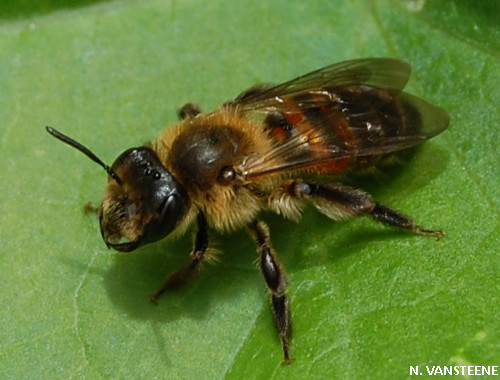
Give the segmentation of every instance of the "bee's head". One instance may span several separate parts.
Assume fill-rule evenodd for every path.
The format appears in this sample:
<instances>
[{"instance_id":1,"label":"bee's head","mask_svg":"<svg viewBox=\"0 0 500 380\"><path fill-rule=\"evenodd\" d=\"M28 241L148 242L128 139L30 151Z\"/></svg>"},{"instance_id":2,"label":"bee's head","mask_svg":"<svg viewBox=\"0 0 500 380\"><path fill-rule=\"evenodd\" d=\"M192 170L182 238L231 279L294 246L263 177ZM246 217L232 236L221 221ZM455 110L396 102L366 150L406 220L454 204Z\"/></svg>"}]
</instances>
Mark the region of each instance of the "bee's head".
<instances>
[{"instance_id":1,"label":"bee's head","mask_svg":"<svg viewBox=\"0 0 500 380\"><path fill-rule=\"evenodd\" d=\"M73 140L51 128L47 126L47 131L57 138L80 150L90 158L104 167L110 177L101 208L99 214L101 232L106 245L120 251L131 251L142 245L159 240L171 233L186 214L189 207L189 198L184 188L163 165L155 152L147 147L141 147L129 149L120 155L110 168L85 147Z\"/></svg>"},{"instance_id":2,"label":"bee's head","mask_svg":"<svg viewBox=\"0 0 500 380\"><path fill-rule=\"evenodd\" d=\"M99 215L101 231L104 241L108 246L120 251L130 251L141 245L162 239L175 229L178 223L185 215L189 205L189 198L184 188L163 165L154 151L147 147L140 147L130 149L121 154L113 164L111 168L119 180L111 176L105 193Z\"/></svg>"}]
</instances>

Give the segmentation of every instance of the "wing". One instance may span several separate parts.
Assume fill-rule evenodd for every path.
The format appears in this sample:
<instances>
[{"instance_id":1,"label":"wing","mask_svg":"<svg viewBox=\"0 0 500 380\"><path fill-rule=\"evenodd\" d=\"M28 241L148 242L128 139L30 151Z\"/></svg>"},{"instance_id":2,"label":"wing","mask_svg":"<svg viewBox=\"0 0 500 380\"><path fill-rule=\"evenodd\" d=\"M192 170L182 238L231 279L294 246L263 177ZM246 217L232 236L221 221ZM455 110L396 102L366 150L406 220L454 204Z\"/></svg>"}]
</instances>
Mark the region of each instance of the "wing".
<instances>
[{"instance_id":1,"label":"wing","mask_svg":"<svg viewBox=\"0 0 500 380\"><path fill-rule=\"evenodd\" d=\"M363 85L385 89L390 92L398 92L406 85L412 68L404 61L388 58L369 58L346 61L334 64L314 71L279 85L273 86L255 86L242 93L235 99L235 103L243 106L245 110L254 110L261 111L281 106L284 96L290 97L314 90L318 91L327 90L322 96L316 97L315 102L329 101L328 89L357 85Z\"/></svg>"},{"instance_id":2,"label":"wing","mask_svg":"<svg viewBox=\"0 0 500 380\"><path fill-rule=\"evenodd\" d=\"M228 105L249 116L259 114L264 117L263 124L273 141L272 148L247 161L244 170L248 177L255 177L273 172L320 168L322 172L339 172L350 166L355 159L382 155L412 147L442 132L449 123L449 116L445 111L401 90L409 78L410 68L408 64L394 59L373 58L343 62L318 70L277 86L255 86L244 92Z\"/></svg>"}]
</instances>

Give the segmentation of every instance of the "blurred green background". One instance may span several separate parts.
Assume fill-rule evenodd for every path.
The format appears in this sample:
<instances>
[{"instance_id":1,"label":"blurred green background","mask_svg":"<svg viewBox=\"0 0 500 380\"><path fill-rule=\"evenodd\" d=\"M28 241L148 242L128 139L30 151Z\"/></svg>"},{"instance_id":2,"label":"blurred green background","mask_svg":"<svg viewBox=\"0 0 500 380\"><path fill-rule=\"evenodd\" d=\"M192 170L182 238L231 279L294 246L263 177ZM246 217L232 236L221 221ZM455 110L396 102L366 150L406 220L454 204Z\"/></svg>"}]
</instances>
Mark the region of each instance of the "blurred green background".
<instances>
[{"instance_id":1,"label":"blurred green background","mask_svg":"<svg viewBox=\"0 0 500 380\"><path fill-rule=\"evenodd\" d=\"M498 152L500 113L500 4L496 1L262 1L78 1L45 1L2 2L0 6L0 167L2 187L0 238L1 304L0 375L1 379L138 378L199 379L232 378L287 379L406 378L411 366L440 365L500 365L499 291L500 179ZM87 145L109 164L124 150L153 138L167 125L176 121L176 110L190 100L210 110L257 82L280 82L340 60L371 56L389 56L404 59L414 67L409 90L450 111L450 129L412 153L403 167L370 175L360 183L380 201L404 211L425 226L444 229L448 235L439 241L385 228L365 218L335 224L309 209L299 225L266 213L275 247L288 271L294 324L293 365L283 366L263 281L254 264L257 250L245 231L212 237L222 254L218 265L208 266L197 283L164 297L156 308L147 298L162 282L166 274L184 263L191 246L192 235L147 246L127 255L109 251L102 242L96 218L82 211L88 201L99 204L106 179L104 172L84 156L51 138L43 126L52 125Z\"/></svg>"}]
</instances>

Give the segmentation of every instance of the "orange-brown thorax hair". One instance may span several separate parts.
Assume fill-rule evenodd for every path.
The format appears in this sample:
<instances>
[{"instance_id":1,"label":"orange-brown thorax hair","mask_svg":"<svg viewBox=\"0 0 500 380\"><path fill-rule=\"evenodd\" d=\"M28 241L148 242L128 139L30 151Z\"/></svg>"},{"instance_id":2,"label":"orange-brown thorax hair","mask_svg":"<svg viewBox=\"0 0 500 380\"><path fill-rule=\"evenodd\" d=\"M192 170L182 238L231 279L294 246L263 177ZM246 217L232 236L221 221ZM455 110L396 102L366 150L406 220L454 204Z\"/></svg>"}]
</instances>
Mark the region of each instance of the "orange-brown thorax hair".
<instances>
[{"instance_id":1,"label":"orange-brown thorax hair","mask_svg":"<svg viewBox=\"0 0 500 380\"><path fill-rule=\"evenodd\" d=\"M226 231L238 228L252 221L261 208L266 207L267 197L279 180L280 175L269 175L247 181L240 172L233 181L227 182L221 181L219 176L222 170L228 167L237 169L250 159L271 148L271 140L263 128L237 113L237 111L223 108L208 114L201 114L196 117L182 121L162 133L152 145L166 168L185 186L191 201L191 210L179 228L182 232L200 210L204 212L210 225L219 230Z\"/></svg>"}]
</instances>

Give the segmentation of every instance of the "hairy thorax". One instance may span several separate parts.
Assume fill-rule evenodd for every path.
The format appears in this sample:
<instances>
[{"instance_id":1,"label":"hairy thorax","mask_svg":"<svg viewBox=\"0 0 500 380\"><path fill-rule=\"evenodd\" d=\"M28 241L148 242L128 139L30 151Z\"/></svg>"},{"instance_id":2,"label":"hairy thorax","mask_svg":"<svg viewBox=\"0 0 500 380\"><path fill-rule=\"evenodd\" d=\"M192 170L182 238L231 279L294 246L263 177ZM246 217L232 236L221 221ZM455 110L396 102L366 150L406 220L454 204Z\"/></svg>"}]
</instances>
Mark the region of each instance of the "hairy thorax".
<instances>
[{"instance_id":1,"label":"hairy thorax","mask_svg":"<svg viewBox=\"0 0 500 380\"><path fill-rule=\"evenodd\" d=\"M186 188L194 207L207 215L208 222L218 230L232 230L248 223L255 218L258 211L266 205L266 199L271 189L278 179L278 176L267 176L260 180L246 181L242 173L238 172L238 168L246 161L260 152L268 150L271 143L266 133L260 128L255 127L250 121L232 112L219 111L183 121L168 131L156 141L156 147L164 164Z\"/></svg>"}]
</instances>

